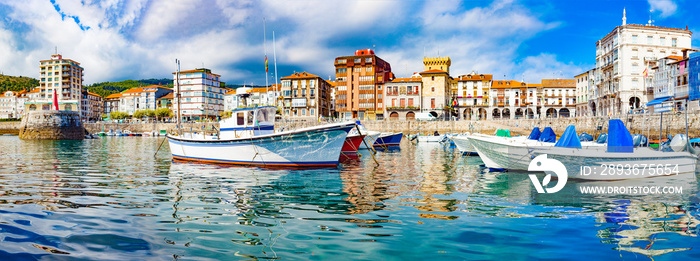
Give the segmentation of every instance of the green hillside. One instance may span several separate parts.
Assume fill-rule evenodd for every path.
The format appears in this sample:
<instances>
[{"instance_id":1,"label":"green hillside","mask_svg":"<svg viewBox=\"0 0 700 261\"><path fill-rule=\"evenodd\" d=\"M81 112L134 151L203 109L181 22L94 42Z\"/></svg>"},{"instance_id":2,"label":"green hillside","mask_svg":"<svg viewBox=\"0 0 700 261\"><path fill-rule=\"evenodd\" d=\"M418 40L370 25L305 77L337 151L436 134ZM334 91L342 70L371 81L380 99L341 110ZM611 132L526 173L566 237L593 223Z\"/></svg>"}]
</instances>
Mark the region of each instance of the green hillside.
<instances>
[{"instance_id":1,"label":"green hillside","mask_svg":"<svg viewBox=\"0 0 700 261\"><path fill-rule=\"evenodd\" d=\"M164 87L173 88L172 79L162 78L164 79L154 79L132 80L128 80L116 82L104 82L96 83L89 85L84 86L90 91L97 94L103 97L107 97L108 95L124 91L129 89L148 86L151 85L160 85Z\"/></svg>"},{"instance_id":2,"label":"green hillside","mask_svg":"<svg viewBox=\"0 0 700 261\"><path fill-rule=\"evenodd\" d=\"M18 91L25 90L29 91L35 87L39 86L39 80L30 77L18 76L14 76L0 75L0 93L3 93L8 90L13 91Z\"/></svg>"}]
</instances>

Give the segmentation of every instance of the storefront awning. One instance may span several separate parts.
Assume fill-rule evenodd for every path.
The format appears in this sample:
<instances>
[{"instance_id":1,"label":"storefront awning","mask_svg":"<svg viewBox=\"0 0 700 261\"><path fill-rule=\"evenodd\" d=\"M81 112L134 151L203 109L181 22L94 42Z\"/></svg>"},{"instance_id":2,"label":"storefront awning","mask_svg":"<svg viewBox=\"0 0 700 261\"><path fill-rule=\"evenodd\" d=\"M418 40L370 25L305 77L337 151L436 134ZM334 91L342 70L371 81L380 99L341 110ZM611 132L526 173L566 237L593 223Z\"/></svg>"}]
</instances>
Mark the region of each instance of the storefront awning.
<instances>
[{"instance_id":1,"label":"storefront awning","mask_svg":"<svg viewBox=\"0 0 700 261\"><path fill-rule=\"evenodd\" d=\"M663 97L657 98L647 103L646 106L651 106L659 104L673 97L671 96L667 96Z\"/></svg>"}]
</instances>

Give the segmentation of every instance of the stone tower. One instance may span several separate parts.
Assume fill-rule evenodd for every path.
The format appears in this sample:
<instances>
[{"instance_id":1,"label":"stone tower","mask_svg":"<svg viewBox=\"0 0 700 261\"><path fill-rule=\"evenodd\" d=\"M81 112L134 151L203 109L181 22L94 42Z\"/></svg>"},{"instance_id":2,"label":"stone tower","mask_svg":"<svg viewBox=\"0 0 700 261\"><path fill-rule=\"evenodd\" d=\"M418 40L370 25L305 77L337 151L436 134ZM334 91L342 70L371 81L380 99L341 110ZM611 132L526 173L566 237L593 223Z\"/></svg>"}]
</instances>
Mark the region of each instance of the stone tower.
<instances>
[{"instance_id":1,"label":"stone tower","mask_svg":"<svg viewBox=\"0 0 700 261\"><path fill-rule=\"evenodd\" d=\"M449 68L451 64L451 59L448 57L425 57L424 56L423 61L425 67L425 71L435 70L435 69L444 71L448 73L449 75Z\"/></svg>"}]
</instances>

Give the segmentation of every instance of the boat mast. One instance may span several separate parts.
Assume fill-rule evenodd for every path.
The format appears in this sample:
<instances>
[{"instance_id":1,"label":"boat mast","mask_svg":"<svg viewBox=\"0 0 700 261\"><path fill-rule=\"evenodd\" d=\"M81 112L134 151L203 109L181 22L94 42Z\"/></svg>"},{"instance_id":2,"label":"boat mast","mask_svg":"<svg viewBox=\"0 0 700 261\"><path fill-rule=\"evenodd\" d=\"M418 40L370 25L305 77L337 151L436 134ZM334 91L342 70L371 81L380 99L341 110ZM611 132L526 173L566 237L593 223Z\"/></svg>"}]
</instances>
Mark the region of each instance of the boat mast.
<instances>
[{"instance_id":1,"label":"boat mast","mask_svg":"<svg viewBox=\"0 0 700 261\"><path fill-rule=\"evenodd\" d=\"M178 135L182 135L181 130L181 112L180 99L181 95L180 88L179 80L180 76L180 62L177 58L176 61L177 65L176 80L176 87L177 95L176 100L177 98L177 113L176 118L177 116L177 121Z\"/></svg>"},{"instance_id":2,"label":"boat mast","mask_svg":"<svg viewBox=\"0 0 700 261\"><path fill-rule=\"evenodd\" d=\"M266 41L265 19L263 16L263 25L264 45L265 65L265 78L267 103L269 104L269 92L268 75L267 56Z\"/></svg>"},{"instance_id":3,"label":"boat mast","mask_svg":"<svg viewBox=\"0 0 700 261\"><path fill-rule=\"evenodd\" d=\"M276 54L275 39L275 35L273 30L273 50L274 62L274 66L275 82L277 88L278 84L277 86L278 83L277 67L276 64ZM275 89L273 89L273 92L275 92Z\"/></svg>"}]
</instances>

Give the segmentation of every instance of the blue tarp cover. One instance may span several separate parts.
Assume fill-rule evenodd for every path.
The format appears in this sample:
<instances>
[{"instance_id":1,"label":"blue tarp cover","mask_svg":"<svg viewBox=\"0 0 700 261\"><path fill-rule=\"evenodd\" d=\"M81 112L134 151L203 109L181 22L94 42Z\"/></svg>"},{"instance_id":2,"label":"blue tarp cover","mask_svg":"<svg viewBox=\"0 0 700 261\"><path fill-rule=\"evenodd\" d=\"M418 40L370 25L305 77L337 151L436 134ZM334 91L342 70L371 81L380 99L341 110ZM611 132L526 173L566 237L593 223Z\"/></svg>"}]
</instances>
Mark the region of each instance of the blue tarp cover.
<instances>
[{"instance_id":1,"label":"blue tarp cover","mask_svg":"<svg viewBox=\"0 0 700 261\"><path fill-rule=\"evenodd\" d=\"M612 152L629 153L633 152L633 142L632 137L622 121L618 119L609 119L608 140L608 144L607 151Z\"/></svg>"},{"instance_id":2,"label":"blue tarp cover","mask_svg":"<svg viewBox=\"0 0 700 261\"><path fill-rule=\"evenodd\" d=\"M579 137L580 141L592 141L593 139L592 135L585 133L581 133Z\"/></svg>"},{"instance_id":3,"label":"blue tarp cover","mask_svg":"<svg viewBox=\"0 0 700 261\"><path fill-rule=\"evenodd\" d=\"M544 131L541 134L538 140L542 142L552 142L552 143L556 142L556 136L554 132L551 127L545 127Z\"/></svg>"},{"instance_id":4,"label":"blue tarp cover","mask_svg":"<svg viewBox=\"0 0 700 261\"><path fill-rule=\"evenodd\" d=\"M559 140L556 142L555 147L579 148L581 148L581 144L574 125L569 125L564 132Z\"/></svg>"},{"instance_id":5,"label":"blue tarp cover","mask_svg":"<svg viewBox=\"0 0 700 261\"><path fill-rule=\"evenodd\" d=\"M538 140L538 139L540 136L541 132L539 128L540 127L535 127L532 131L528 137L529 140Z\"/></svg>"},{"instance_id":6,"label":"blue tarp cover","mask_svg":"<svg viewBox=\"0 0 700 261\"><path fill-rule=\"evenodd\" d=\"M651 106L659 104L673 97L671 96L667 96L663 97L657 98L651 101L646 104L647 106Z\"/></svg>"}]
</instances>

